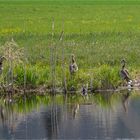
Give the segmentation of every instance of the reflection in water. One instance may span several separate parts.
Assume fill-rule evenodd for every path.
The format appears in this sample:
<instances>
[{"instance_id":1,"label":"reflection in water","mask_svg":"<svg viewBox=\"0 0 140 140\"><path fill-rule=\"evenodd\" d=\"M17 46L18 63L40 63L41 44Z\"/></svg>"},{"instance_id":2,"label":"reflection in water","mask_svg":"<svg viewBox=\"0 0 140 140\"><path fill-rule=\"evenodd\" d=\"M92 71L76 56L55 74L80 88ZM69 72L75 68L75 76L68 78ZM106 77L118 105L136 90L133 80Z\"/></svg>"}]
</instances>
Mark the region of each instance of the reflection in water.
<instances>
[{"instance_id":1,"label":"reflection in water","mask_svg":"<svg viewBox=\"0 0 140 140\"><path fill-rule=\"evenodd\" d=\"M59 125L61 116L61 112L59 106L58 107L55 101L55 99L56 98L52 97L52 103L48 108L46 112L45 111L43 116L45 117L43 117L45 126L47 133L46 132L47 136L46 137L50 138L48 139L53 139L57 138L57 134L59 130L58 126L59 128Z\"/></svg>"},{"instance_id":2,"label":"reflection in water","mask_svg":"<svg viewBox=\"0 0 140 140\"><path fill-rule=\"evenodd\" d=\"M126 91L128 92L125 94L123 94L122 99L123 109L124 107L125 112L127 112L128 108L128 100L130 96L130 91Z\"/></svg>"},{"instance_id":3,"label":"reflection in water","mask_svg":"<svg viewBox=\"0 0 140 140\"><path fill-rule=\"evenodd\" d=\"M140 114L139 106L140 108L140 96L135 97L133 93L128 92L124 93L113 93L115 94L106 93L91 95L86 100L81 96L74 95L69 97L64 95L64 97L59 95L55 97L49 97L51 96L43 97L35 96L28 98L25 100L20 100L16 103L10 103L4 104L0 99L0 139L36 139L42 139L46 138L51 139L116 139L122 138L129 139L140 138L139 130L140 128L139 116ZM129 101L129 106L127 105Z\"/></svg>"},{"instance_id":4,"label":"reflection in water","mask_svg":"<svg viewBox=\"0 0 140 140\"><path fill-rule=\"evenodd\" d=\"M77 103L75 104L74 105L72 111L73 109L73 119L75 119L77 114L79 110L79 104Z\"/></svg>"},{"instance_id":5,"label":"reflection in water","mask_svg":"<svg viewBox=\"0 0 140 140\"><path fill-rule=\"evenodd\" d=\"M2 105L0 105L0 112L2 123L3 127L4 127L5 121L4 110Z\"/></svg>"},{"instance_id":6,"label":"reflection in water","mask_svg":"<svg viewBox=\"0 0 140 140\"><path fill-rule=\"evenodd\" d=\"M12 105L8 103L8 104L3 105L5 106L1 105L0 106L0 123L2 123L3 130L4 129L6 129L8 134L12 137L14 137L14 135L18 126L19 122L20 124L20 120L22 121L23 118L21 118L20 113L15 113L13 110L13 109Z\"/></svg>"}]
</instances>

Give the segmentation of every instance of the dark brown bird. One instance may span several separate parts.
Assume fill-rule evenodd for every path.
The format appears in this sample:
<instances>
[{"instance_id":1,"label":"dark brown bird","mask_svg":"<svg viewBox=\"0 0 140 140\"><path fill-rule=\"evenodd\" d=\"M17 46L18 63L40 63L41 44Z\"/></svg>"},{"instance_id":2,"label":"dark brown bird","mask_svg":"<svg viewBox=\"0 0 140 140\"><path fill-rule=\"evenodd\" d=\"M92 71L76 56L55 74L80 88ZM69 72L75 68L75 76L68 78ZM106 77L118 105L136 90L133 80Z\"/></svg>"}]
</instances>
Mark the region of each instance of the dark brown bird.
<instances>
[{"instance_id":1,"label":"dark brown bird","mask_svg":"<svg viewBox=\"0 0 140 140\"><path fill-rule=\"evenodd\" d=\"M120 75L123 80L127 80L125 81L129 84L127 85L131 85L132 83L132 79L131 81L130 75L128 71L125 67L126 65L125 66L126 62L123 58L123 60L121 60L122 67L120 71Z\"/></svg>"},{"instance_id":2,"label":"dark brown bird","mask_svg":"<svg viewBox=\"0 0 140 140\"><path fill-rule=\"evenodd\" d=\"M83 84L81 92L83 96L89 95L88 94L88 84L84 85Z\"/></svg>"},{"instance_id":3,"label":"dark brown bird","mask_svg":"<svg viewBox=\"0 0 140 140\"><path fill-rule=\"evenodd\" d=\"M71 58L71 63L69 67L69 70L71 74L76 73L74 72L78 71L78 67L76 63L75 56L73 54Z\"/></svg>"},{"instance_id":4,"label":"dark brown bird","mask_svg":"<svg viewBox=\"0 0 140 140\"><path fill-rule=\"evenodd\" d=\"M5 57L1 56L0 59L0 76L2 74L3 68L3 62L5 59Z\"/></svg>"}]
</instances>

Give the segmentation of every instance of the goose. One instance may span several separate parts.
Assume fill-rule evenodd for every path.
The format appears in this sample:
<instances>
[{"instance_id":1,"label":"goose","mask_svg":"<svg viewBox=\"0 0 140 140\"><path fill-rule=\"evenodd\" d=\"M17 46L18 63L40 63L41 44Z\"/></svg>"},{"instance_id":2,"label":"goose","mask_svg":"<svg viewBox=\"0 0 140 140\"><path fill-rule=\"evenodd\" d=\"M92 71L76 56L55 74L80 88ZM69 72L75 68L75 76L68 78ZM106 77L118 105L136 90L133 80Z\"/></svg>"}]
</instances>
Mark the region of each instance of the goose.
<instances>
[{"instance_id":1,"label":"goose","mask_svg":"<svg viewBox=\"0 0 140 140\"><path fill-rule=\"evenodd\" d=\"M3 68L3 62L6 58L3 56L1 56L0 59L0 76L2 74Z\"/></svg>"},{"instance_id":2,"label":"goose","mask_svg":"<svg viewBox=\"0 0 140 140\"><path fill-rule=\"evenodd\" d=\"M130 75L128 71L125 67L126 63L127 62L123 59L124 60L121 60L122 67L120 71L120 75L123 80L127 80L126 81L128 85L129 86L127 87L132 86L132 81L130 77Z\"/></svg>"},{"instance_id":3,"label":"goose","mask_svg":"<svg viewBox=\"0 0 140 140\"><path fill-rule=\"evenodd\" d=\"M73 74L78 71L78 67L76 63L75 56L73 54L71 57L71 63L69 67L70 74Z\"/></svg>"},{"instance_id":4,"label":"goose","mask_svg":"<svg viewBox=\"0 0 140 140\"><path fill-rule=\"evenodd\" d=\"M84 85L83 84L81 92L83 96L89 95L88 94L88 84Z\"/></svg>"}]
</instances>

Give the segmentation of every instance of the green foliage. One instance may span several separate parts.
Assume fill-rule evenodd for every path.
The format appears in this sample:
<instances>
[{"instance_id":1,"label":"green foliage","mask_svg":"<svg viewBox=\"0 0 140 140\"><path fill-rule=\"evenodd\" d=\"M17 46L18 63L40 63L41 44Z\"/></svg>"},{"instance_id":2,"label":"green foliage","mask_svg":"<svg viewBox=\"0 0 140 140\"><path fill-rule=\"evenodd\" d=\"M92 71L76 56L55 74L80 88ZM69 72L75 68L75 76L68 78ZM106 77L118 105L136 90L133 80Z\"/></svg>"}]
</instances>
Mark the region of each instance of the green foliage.
<instances>
[{"instance_id":1,"label":"green foliage","mask_svg":"<svg viewBox=\"0 0 140 140\"><path fill-rule=\"evenodd\" d=\"M35 86L36 85L37 77L38 79L37 75L36 68L32 66L27 66L26 73L26 84L29 85ZM23 86L24 84L24 76L25 70L24 72L24 67L20 66L18 68L17 66L15 70L16 78L16 84L21 85Z\"/></svg>"},{"instance_id":2,"label":"green foliage","mask_svg":"<svg viewBox=\"0 0 140 140\"><path fill-rule=\"evenodd\" d=\"M119 84L120 81L119 70L117 67L112 67L108 65L104 65L100 66L101 67L95 69L95 80L94 80L97 85L96 85L99 89L99 87L102 88L116 88Z\"/></svg>"},{"instance_id":3,"label":"green foliage","mask_svg":"<svg viewBox=\"0 0 140 140\"><path fill-rule=\"evenodd\" d=\"M16 76L16 79L15 80L17 85L22 86L23 86L24 82L24 75L26 72L26 82L27 86L28 86L32 87L30 86L36 87L34 86L42 85L47 83L49 78L49 71L48 67L40 67L37 65L35 66L29 65L28 64L25 70L23 66L19 66L15 68L15 72L14 72Z\"/></svg>"},{"instance_id":4,"label":"green foliage","mask_svg":"<svg viewBox=\"0 0 140 140\"><path fill-rule=\"evenodd\" d=\"M68 89L71 89L71 87L74 87L75 91L76 90L82 87L82 85L88 84L89 82L90 77L88 73L85 72L87 71L79 70L78 72L73 74L74 75L69 75L71 74L67 72L66 78L67 80L67 85Z\"/></svg>"},{"instance_id":5,"label":"green foliage","mask_svg":"<svg viewBox=\"0 0 140 140\"><path fill-rule=\"evenodd\" d=\"M84 83L90 86L90 82L93 78L93 89L102 88L116 88L120 83L119 73L120 65L120 60L124 57L127 61L127 67L133 77L139 73L140 63L139 64L140 54L140 29L139 24L140 20L139 16L140 8L140 1L118 0L79 0L59 0L55 1L43 0L20 0L20 2L16 0L0 0L0 20L1 18L0 27L0 46L12 38L18 43L19 50L25 48L28 64L26 67L26 72L27 76L26 81L27 85L35 87L39 85L46 85L50 88L52 85L51 80L51 71L52 67L50 62L51 54L50 49L55 43L56 47L56 86L58 87L62 86L62 78L63 74L62 67L62 56L64 56L65 70L68 89L69 89L73 86L77 89L81 87ZM24 67L19 64L15 66L14 75L16 80L16 84L23 87L24 73ZM77 63L79 70L74 76L70 77L68 70L70 55L75 54ZM63 20L64 22L64 35L61 44L59 41L60 34L62 30ZM52 19L53 17L55 22L53 44L52 41ZM6 74L8 67L7 61L5 64L4 75ZM0 50L0 54L3 54L1 48ZM63 49L64 53L61 53Z\"/></svg>"}]
</instances>

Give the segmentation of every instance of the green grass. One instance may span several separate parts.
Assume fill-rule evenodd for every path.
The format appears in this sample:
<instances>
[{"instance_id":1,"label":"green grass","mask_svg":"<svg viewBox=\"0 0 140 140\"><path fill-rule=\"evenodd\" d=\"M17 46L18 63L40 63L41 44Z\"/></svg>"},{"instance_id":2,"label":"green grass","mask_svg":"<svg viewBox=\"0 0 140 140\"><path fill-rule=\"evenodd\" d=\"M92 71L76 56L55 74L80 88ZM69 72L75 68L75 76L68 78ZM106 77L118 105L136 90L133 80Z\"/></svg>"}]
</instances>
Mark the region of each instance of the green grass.
<instances>
[{"instance_id":1,"label":"green grass","mask_svg":"<svg viewBox=\"0 0 140 140\"><path fill-rule=\"evenodd\" d=\"M95 80L95 87L100 87L99 81L107 80L109 84L117 86L120 81L117 71L119 70L120 64L120 60L124 57L127 61L127 65L129 70L132 74L133 77L138 70L139 73L140 63L139 64L140 56L140 20L139 16L140 10L140 0L135 1L131 0L40 0L0 0L0 44L2 45L13 37L20 47L25 47L26 49L27 55L31 69L28 70L39 78L34 78L33 81L29 73L29 82L35 85L42 84L44 83L50 85L50 78L48 78L48 73L50 73L50 45L51 47L52 20L54 17L55 25L55 34L53 42L55 42L57 50L57 70L56 74L57 84L60 85L61 77L62 49L64 49L64 53L67 72L68 73L69 58L72 53L76 54L77 63L79 67L79 75L77 74L75 83L89 82L91 77L87 76L92 73ZM62 30L62 26L64 23L64 35L63 44L59 42L59 37ZM69 74L67 74L67 79L69 79ZM110 70L113 71L110 75ZM67 84L71 86L71 83ZM46 71L48 71L46 75Z\"/></svg>"},{"instance_id":2,"label":"green grass","mask_svg":"<svg viewBox=\"0 0 140 140\"><path fill-rule=\"evenodd\" d=\"M65 22L65 33L68 34L79 34L79 33L83 34L93 32L123 32L136 31L140 30L139 23L140 19L139 18L139 7L140 1L126 1L118 0L120 1L114 0L108 1L106 0L102 1L86 0L76 1L64 0L50 1L46 0L42 1L35 1L31 0L23 1L24 0L16 1L1 1L0 8L0 15L1 21L0 28L4 33L4 29L11 29L15 32L22 32L23 30L28 31L32 33L35 32L43 34L50 33L51 31L51 21L53 17L55 20L55 26L56 26L55 30L58 34L61 30L62 20L66 21Z\"/></svg>"}]
</instances>

